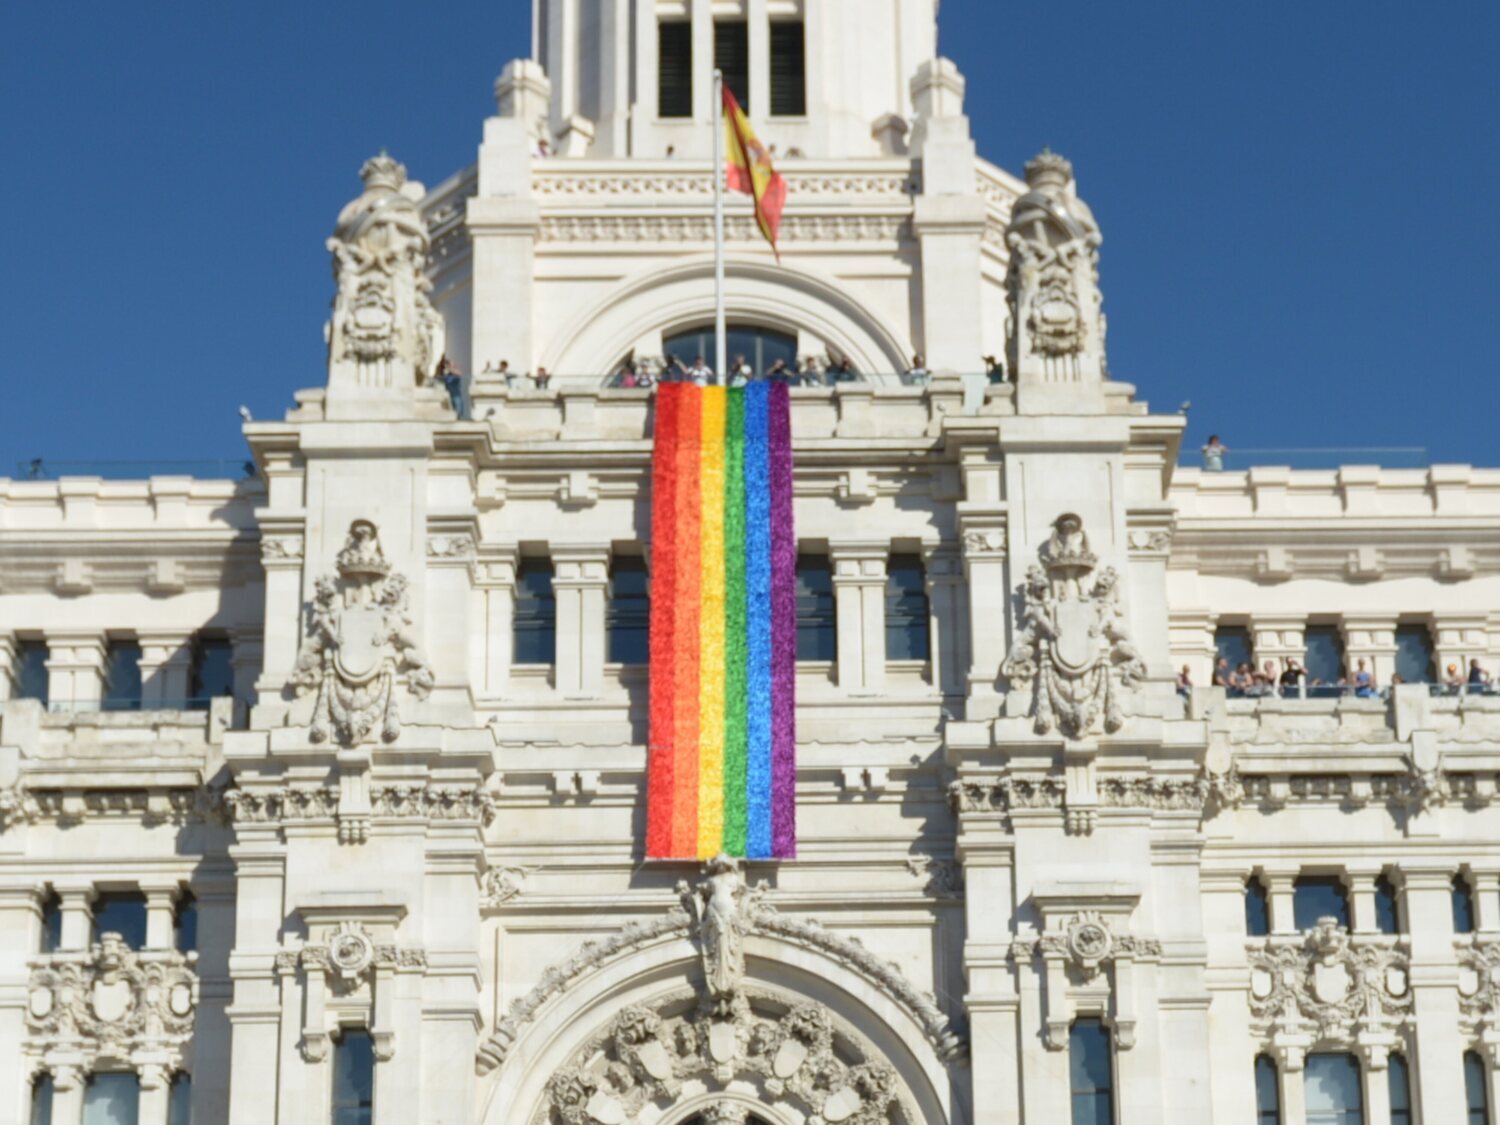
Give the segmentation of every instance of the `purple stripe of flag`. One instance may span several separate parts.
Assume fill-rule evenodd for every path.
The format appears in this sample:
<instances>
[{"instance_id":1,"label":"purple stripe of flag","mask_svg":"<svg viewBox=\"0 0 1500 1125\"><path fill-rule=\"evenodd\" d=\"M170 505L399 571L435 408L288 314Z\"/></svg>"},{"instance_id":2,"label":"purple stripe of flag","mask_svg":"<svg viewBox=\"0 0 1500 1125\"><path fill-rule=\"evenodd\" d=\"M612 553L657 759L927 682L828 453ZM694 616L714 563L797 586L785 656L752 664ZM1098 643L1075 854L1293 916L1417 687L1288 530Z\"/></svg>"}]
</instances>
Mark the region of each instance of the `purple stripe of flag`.
<instances>
[{"instance_id":1,"label":"purple stripe of flag","mask_svg":"<svg viewBox=\"0 0 1500 1125\"><path fill-rule=\"evenodd\" d=\"M795 693L796 653L795 581L797 549L793 520L793 480L789 389L784 383L771 385L768 418L772 585L772 831L774 856L792 859L796 853L796 767Z\"/></svg>"}]
</instances>

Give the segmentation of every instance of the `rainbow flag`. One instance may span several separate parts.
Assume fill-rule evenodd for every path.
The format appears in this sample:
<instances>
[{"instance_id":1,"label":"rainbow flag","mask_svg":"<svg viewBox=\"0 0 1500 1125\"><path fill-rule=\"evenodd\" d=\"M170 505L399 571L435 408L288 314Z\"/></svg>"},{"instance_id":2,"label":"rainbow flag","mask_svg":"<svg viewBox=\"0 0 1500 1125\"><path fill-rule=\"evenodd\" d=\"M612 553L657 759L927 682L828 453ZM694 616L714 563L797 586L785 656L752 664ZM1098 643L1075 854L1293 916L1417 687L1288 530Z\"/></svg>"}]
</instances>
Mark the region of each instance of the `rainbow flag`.
<instances>
[{"instance_id":1,"label":"rainbow flag","mask_svg":"<svg viewBox=\"0 0 1500 1125\"><path fill-rule=\"evenodd\" d=\"M711 858L721 852L749 858L792 858L795 854L795 591L796 541L793 523L789 393L786 385L756 382L741 389L667 382L657 388L652 487L652 520L647 857L659 859Z\"/></svg>"}]
</instances>

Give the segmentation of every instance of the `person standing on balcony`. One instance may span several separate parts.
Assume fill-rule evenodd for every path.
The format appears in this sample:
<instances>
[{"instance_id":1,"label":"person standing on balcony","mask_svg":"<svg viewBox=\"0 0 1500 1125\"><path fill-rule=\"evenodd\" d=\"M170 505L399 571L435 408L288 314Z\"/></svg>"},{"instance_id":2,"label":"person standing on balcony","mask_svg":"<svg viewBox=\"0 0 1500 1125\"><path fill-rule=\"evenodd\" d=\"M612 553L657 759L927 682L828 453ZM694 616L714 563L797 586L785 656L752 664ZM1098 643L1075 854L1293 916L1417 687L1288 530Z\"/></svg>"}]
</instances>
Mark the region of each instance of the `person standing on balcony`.
<instances>
[{"instance_id":1,"label":"person standing on balcony","mask_svg":"<svg viewBox=\"0 0 1500 1125\"><path fill-rule=\"evenodd\" d=\"M904 382L913 386L926 386L930 381L930 374L925 363L925 358L921 353L912 356L911 366L906 373Z\"/></svg>"},{"instance_id":2,"label":"person standing on balcony","mask_svg":"<svg viewBox=\"0 0 1500 1125\"><path fill-rule=\"evenodd\" d=\"M1377 694L1375 680L1372 672L1368 670L1366 659L1357 659L1357 666L1353 680L1354 694L1361 698L1371 698Z\"/></svg>"},{"instance_id":3,"label":"person standing on balcony","mask_svg":"<svg viewBox=\"0 0 1500 1125\"><path fill-rule=\"evenodd\" d=\"M1288 658L1286 665L1279 679L1282 697L1294 697L1301 694L1301 684L1306 675L1296 659Z\"/></svg>"},{"instance_id":4,"label":"person standing on balcony","mask_svg":"<svg viewBox=\"0 0 1500 1125\"><path fill-rule=\"evenodd\" d=\"M1222 443L1218 434L1210 435L1207 443L1202 448L1205 471L1220 472L1224 470L1224 456L1230 451Z\"/></svg>"},{"instance_id":5,"label":"person standing on balcony","mask_svg":"<svg viewBox=\"0 0 1500 1125\"><path fill-rule=\"evenodd\" d=\"M1490 674L1482 668L1478 658L1471 658L1467 678L1468 690L1470 694L1485 694L1491 682Z\"/></svg>"}]
</instances>

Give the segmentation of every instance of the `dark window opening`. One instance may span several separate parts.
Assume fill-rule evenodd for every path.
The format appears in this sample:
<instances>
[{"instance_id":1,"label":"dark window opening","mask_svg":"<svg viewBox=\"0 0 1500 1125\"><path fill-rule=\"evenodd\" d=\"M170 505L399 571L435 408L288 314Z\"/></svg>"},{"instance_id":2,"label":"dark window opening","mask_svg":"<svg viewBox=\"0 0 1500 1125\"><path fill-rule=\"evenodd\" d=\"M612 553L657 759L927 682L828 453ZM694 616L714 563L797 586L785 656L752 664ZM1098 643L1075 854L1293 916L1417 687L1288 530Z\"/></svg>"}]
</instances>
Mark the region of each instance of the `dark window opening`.
<instances>
[{"instance_id":1,"label":"dark window opening","mask_svg":"<svg viewBox=\"0 0 1500 1125\"><path fill-rule=\"evenodd\" d=\"M891 661L927 661L930 657L930 610L926 587L925 565L920 555L893 555L888 564L885 606L886 656Z\"/></svg>"},{"instance_id":2,"label":"dark window opening","mask_svg":"<svg viewBox=\"0 0 1500 1125\"><path fill-rule=\"evenodd\" d=\"M658 115L662 118L691 118L693 111L692 52L692 28L690 22L661 22L658 29Z\"/></svg>"},{"instance_id":3,"label":"dark window opening","mask_svg":"<svg viewBox=\"0 0 1500 1125\"><path fill-rule=\"evenodd\" d=\"M1406 683L1431 683L1436 681L1435 653L1431 633L1424 623L1398 624L1395 633L1396 654L1394 672Z\"/></svg>"},{"instance_id":4,"label":"dark window opening","mask_svg":"<svg viewBox=\"0 0 1500 1125\"><path fill-rule=\"evenodd\" d=\"M17 698L38 700L45 708L49 699L49 676L46 664L49 657L49 646L41 640L22 640L17 644L15 672Z\"/></svg>"},{"instance_id":5,"label":"dark window opening","mask_svg":"<svg viewBox=\"0 0 1500 1125\"><path fill-rule=\"evenodd\" d=\"M52 1112L54 1093L54 1080L50 1073L42 1073L33 1080L31 1092L31 1108L29 1125L52 1125Z\"/></svg>"},{"instance_id":6,"label":"dark window opening","mask_svg":"<svg viewBox=\"0 0 1500 1125\"><path fill-rule=\"evenodd\" d=\"M1256 1125L1281 1125L1281 1116L1279 1090L1279 1077L1276 1065L1272 1059L1264 1054L1256 1057L1254 1070L1256 1094Z\"/></svg>"},{"instance_id":7,"label":"dark window opening","mask_svg":"<svg viewBox=\"0 0 1500 1125\"><path fill-rule=\"evenodd\" d=\"M724 83L748 115L751 111L749 80L749 48L748 25L745 21L717 21L714 25L714 35L715 67L722 72Z\"/></svg>"},{"instance_id":8,"label":"dark window opening","mask_svg":"<svg viewBox=\"0 0 1500 1125\"><path fill-rule=\"evenodd\" d=\"M107 643L105 669L106 677L102 708L107 711L131 711L140 709L142 700L141 647L138 642L131 640L111 640Z\"/></svg>"},{"instance_id":9,"label":"dark window opening","mask_svg":"<svg viewBox=\"0 0 1500 1125\"><path fill-rule=\"evenodd\" d=\"M649 580L645 559L639 556L620 555L612 560L606 610L606 661L623 665L644 665L649 663L649 631L650 611Z\"/></svg>"},{"instance_id":10,"label":"dark window opening","mask_svg":"<svg viewBox=\"0 0 1500 1125\"><path fill-rule=\"evenodd\" d=\"M206 710L211 699L234 695L233 645L227 637L200 634L195 640L192 649L188 705L190 709Z\"/></svg>"},{"instance_id":11,"label":"dark window opening","mask_svg":"<svg viewBox=\"0 0 1500 1125\"><path fill-rule=\"evenodd\" d=\"M373 1082L375 1065L372 1037L363 1029L345 1029L335 1042L333 1054L333 1085L331 1125L371 1125L373 1117Z\"/></svg>"},{"instance_id":12,"label":"dark window opening","mask_svg":"<svg viewBox=\"0 0 1500 1125\"><path fill-rule=\"evenodd\" d=\"M796 599L797 661L834 661L837 655L836 607L830 562L825 555L799 555L796 566Z\"/></svg>"},{"instance_id":13,"label":"dark window opening","mask_svg":"<svg viewBox=\"0 0 1500 1125\"><path fill-rule=\"evenodd\" d=\"M1388 1094L1390 1105L1390 1125L1413 1125L1413 1112L1409 1065L1403 1055L1392 1053L1388 1060Z\"/></svg>"},{"instance_id":14,"label":"dark window opening","mask_svg":"<svg viewBox=\"0 0 1500 1125\"><path fill-rule=\"evenodd\" d=\"M135 1073L112 1072L96 1072L88 1078L85 1090L83 1112L83 1125L137 1125L139 1109L139 1079Z\"/></svg>"},{"instance_id":15,"label":"dark window opening","mask_svg":"<svg viewBox=\"0 0 1500 1125\"><path fill-rule=\"evenodd\" d=\"M1470 934L1475 932L1475 916L1472 890L1466 878L1460 873L1452 881L1452 911L1454 932L1458 934Z\"/></svg>"},{"instance_id":16,"label":"dark window opening","mask_svg":"<svg viewBox=\"0 0 1500 1125\"><path fill-rule=\"evenodd\" d=\"M191 1125L191 1078L186 1072L178 1072L172 1079L169 1094L167 1125Z\"/></svg>"},{"instance_id":17,"label":"dark window opening","mask_svg":"<svg viewBox=\"0 0 1500 1125\"><path fill-rule=\"evenodd\" d=\"M1109 1032L1100 1019L1078 1019L1070 1030L1069 1059L1072 1125L1114 1125L1112 1045Z\"/></svg>"},{"instance_id":18,"label":"dark window opening","mask_svg":"<svg viewBox=\"0 0 1500 1125\"><path fill-rule=\"evenodd\" d=\"M1226 670L1221 662L1227 663L1227 672L1231 673L1237 670L1242 664L1254 667L1253 645L1250 631L1246 626L1222 625L1215 629L1216 666L1215 675L1219 675Z\"/></svg>"},{"instance_id":19,"label":"dark window opening","mask_svg":"<svg viewBox=\"0 0 1500 1125\"><path fill-rule=\"evenodd\" d=\"M1385 873L1376 879L1374 900L1376 929L1381 933L1394 935L1400 932L1396 887Z\"/></svg>"},{"instance_id":20,"label":"dark window opening","mask_svg":"<svg viewBox=\"0 0 1500 1125\"><path fill-rule=\"evenodd\" d=\"M1329 694L1329 691L1319 692L1320 687L1337 692L1337 685L1344 676L1345 653L1342 632L1338 625L1310 625L1305 631L1305 643L1306 657L1304 666L1307 675L1310 695Z\"/></svg>"},{"instance_id":21,"label":"dark window opening","mask_svg":"<svg viewBox=\"0 0 1500 1125\"><path fill-rule=\"evenodd\" d=\"M771 116L806 116L807 108L805 45L804 23L800 21L777 21L770 24L770 60Z\"/></svg>"},{"instance_id":22,"label":"dark window opening","mask_svg":"<svg viewBox=\"0 0 1500 1125\"><path fill-rule=\"evenodd\" d=\"M174 941L177 951L185 953L195 951L198 947L198 926L199 916L197 900L190 892L183 892L176 905L174 913Z\"/></svg>"},{"instance_id":23,"label":"dark window opening","mask_svg":"<svg viewBox=\"0 0 1500 1125\"><path fill-rule=\"evenodd\" d=\"M766 375L779 359L788 370L795 369L797 361L797 341L793 336L770 329L730 324L727 333L726 358L731 364L740 356L756 375ZM665 358L669 364L675 359L684 367L691 368L699 356L711 367L716 361L716 336L713 325L682 331L666 339L663 348Z\"/></svg>"},{"instance_id":24,"label":"dark window opening","mask_svg":"<svg viewBox=\"0 0 1500 1125\"><path fill-rule=\"evenodd\" d=\"M556 649L556 602L553 587L553 566L550 558L528 557L523 559L517 571L514 613L513 617L514 663L518 665L551 665L555 663Z\"/></svg>"},{"instance_id":25,"label":"dark window opening","mask_svg":"<svg viewBox=\"0 0 1500 1125\"><path fill-rule=\"evenodd\" d=\"M1467 1125L1489 1125L1490 1117L1488 1090L1488 1077L1483 1059L1476 1052L1470 1051L1464 1054L1464 1076L1467 1117Z\"/></svg>"},{"instance_id":26,"label":"dark window opening","mask_svg":"<svg viewBox=\"0 0 1500 1125\"><path fill-rule=\"evenodd\" d=\"M1327 875L1300 876L1294 883L1294 925L1300 932L1314 929L1323 917L1332 917L1342 927L1349 929L1349 916L1348 899L1343 883L1337 876Z\"/></svg>"},{"instance_id":27,"label":"dark window opening","mask_svg":"<svg viewBox=\"0 0 1500 1125\"><path fill-rule=\"evenodd\" d=\"M42 912L39 948L41 953L53 953L61 947L62 923L61 899L55 890L49 890L41 905Z\"/></svg>"},{"instance_id":28,"label":"dark window opening","mask_svg":"<svg viewBox=\"0 0 1500 1125\"><path fill-rule=\"evenodd\" d=\"M98 894L93 905L93 916L92 941L97 944L104 933L117 933L129 949L139 950L145 947L147 931L147 908L145 896L138 892L111 891Z\"/></svg>"},{"instance_id":29,"label":"dark window opening","mask_svg":"<svg viewBox=\"0 0 1500 1125\"><path fill-rule=\"evenodd\" d=\"M1305 1065L1306 1125L1364 1125L1363 1098L1360 1069L1355 1057L1345 1054L1312 1054L1307 1057Z\"/></svg>"},{"instance_id":30,"label":"dark window opening","mask_svg":"<svg viewBox=\"0 0 1500 1125\"><path fill-rule=\"evenodd\" d=\"M1270 932L1269 905L1268 893L1264 884L1260 878L1252 875L1246 884L1245 895L1246 936L1257 937L1268 936Z\"/></svg>"}]
</instances>

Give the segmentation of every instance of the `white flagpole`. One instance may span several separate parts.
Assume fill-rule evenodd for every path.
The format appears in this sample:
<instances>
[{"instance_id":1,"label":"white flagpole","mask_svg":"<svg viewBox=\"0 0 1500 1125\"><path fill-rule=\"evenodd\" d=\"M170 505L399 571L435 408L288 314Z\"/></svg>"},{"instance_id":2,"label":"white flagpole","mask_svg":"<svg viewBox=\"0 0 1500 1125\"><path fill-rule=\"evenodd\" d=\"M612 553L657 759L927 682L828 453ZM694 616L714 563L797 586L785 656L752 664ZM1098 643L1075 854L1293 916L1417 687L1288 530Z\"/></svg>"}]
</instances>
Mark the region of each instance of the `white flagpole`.
<instances>
[{"instance_id":1,"label":"white flagpole","mask_svg":"<svg viewBox=\"0 0 1500 1125\"><path fill-rule=\"evenodd\" d=\"M714 131L713 158L714 209L715 329L716 338L715 361L715 375L724 386L729 382L727 370L727 337L725 303L725 233L723 196L725 171L723 104L723 72L717 69L714 73L713 105L714 111L712 118Z\"/></svg>"}]
</instances>

